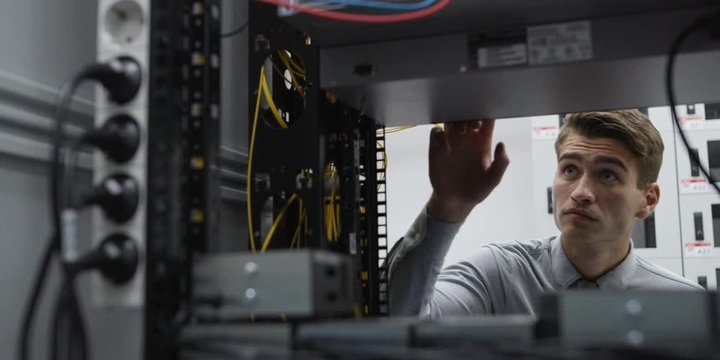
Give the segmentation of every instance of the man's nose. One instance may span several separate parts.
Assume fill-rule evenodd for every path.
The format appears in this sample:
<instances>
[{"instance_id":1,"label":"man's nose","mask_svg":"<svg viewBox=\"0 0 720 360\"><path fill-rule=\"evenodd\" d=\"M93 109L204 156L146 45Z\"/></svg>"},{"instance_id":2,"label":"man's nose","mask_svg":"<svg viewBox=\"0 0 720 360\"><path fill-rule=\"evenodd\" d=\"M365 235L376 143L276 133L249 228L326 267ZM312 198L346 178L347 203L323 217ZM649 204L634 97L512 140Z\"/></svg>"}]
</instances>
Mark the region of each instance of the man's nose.
<instances>
[{"instance_id":1,"label":"man's nose","mask_svg":"<svg viewBox=\"0 0 720 360\"><path fill-rule=\"evenodd\" d=\"M595 201L592 179L586 174L585 174L576 182L575 186L570 195L573 200L579 203L591 203Z\"/></svg>"}]
</instances>

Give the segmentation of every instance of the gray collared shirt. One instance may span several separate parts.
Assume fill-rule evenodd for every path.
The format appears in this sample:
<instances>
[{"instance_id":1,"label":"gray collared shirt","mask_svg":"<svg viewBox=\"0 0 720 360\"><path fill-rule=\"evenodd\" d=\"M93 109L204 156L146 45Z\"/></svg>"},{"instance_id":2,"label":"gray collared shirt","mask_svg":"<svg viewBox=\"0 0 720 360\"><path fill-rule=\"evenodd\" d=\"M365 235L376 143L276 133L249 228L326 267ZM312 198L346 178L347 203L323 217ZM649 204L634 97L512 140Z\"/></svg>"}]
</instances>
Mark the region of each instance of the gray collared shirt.
<instances>
[{"instance_id":1,"label":"gray collared shirt","mask_svg":"<svg viewBox=\"0 0 720 360\"><path fill-rule=\"evenodd\" d=\"M441 270L442 263L451 243L461 224L445 223L432 218L423 211L406 235L392 250L388 258L389 276L389 302L391 315L422 315L432 317L453 315L526 313L536 315L541 295L545 292L584 288L611 290L648 290L653 289L682 290L703 289L698 285L681 277L639 256L632 248L625 260L614 269L595 281L585 280L566 256L559 237L483 246L478 251L459 262Z\"/></svg>"}]
</instances>

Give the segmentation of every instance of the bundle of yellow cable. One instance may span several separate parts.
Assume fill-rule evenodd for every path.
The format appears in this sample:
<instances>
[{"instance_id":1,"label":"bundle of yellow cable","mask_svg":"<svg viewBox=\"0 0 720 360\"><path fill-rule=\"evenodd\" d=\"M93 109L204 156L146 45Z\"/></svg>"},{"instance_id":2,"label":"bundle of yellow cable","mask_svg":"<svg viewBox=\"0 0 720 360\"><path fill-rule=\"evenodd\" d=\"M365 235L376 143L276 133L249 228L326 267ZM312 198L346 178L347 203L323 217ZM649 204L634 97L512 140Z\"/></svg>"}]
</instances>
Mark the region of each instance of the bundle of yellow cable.
<instances>
[{"instance_id":1,"label":"bundle of yellow cable","mask_svg":"<svg viewBox=\"0 0 720 360\"><path fill-rule=\"evenodd\" d=\"M285 66L289 73L291 82L296 91L302 96L304 97L305 93L303 88L297 79L299 77L304 78L306 73L303 67L295 61L295 60L287 51L283 50L278 50L277 54L280 60ZM285 78L284 74L282 77Z\"/></svg>"},{"instance_id":2,"label":"bundle of yellow cable","mask_svg":"<svg viewBox=\"0 0 720 360\"><path fill-rule=\"evenodd\" d=\"M288 208L292 203L300 199L296 194L292 194L289 199L285 204L276 217L267 234L261 248L261 253L265 252L268 247L273 236L276 230L284 216Z\"/></svg>"},{"instance_id":3,"label":"bundle of yellow cable","mask_svg":"<svg viewBox=\"0 0 720 360\"><path fill-rule=\"evenodd\" d=\"M252 217L252 193L251 189L253 176L252 169L254 153L254 148L258 121L261 101L264 97L279 127L287 129L288 125L281 115L272 98L265 74L265 69L261 66L260 76L251 133L249 147L247 175L248 180L246 185L248 226L250 247L253 254L256 252L256 245L255 232ZM295 201L299 201L299 213L298 225L292 240L291 247L295 242L299 248L300 242L300 224L304 223L307 229L307 215L301 200L296 194L292 194L273 222L262 244L261 253L267 249L274 234L288 207Z\"/></svg>"},{"instance_id":4,"label":"bundle of yellow cable","mask_svg":"<svg viewBox=\"0 0 720 360\"><path fill-rule=\"evenodd\" d=\"M302 199L300 199L298 209L299 209L298 214L298 223L290 243L289 248L300 248L302 236L303 233L307 232L308 223L307 222L307 212L304 206Z\"/></svg>"},{"instance_id":5,"label":"bundle of yellow cable","mask_svg":"<svg viewBox=\"0 0 720 360\"><path fill-rule=\"evenodd\" d=\"M324 212L325 234L329 242L337 242L340 236L341 228L340 220L339 197L336 193L336 181L338 177L337 169L334 163L331 162L326 165L324 173L326 182L327 180L331 185L330 196L325 196L324 203Z\"/></svg>"}]
</instances>

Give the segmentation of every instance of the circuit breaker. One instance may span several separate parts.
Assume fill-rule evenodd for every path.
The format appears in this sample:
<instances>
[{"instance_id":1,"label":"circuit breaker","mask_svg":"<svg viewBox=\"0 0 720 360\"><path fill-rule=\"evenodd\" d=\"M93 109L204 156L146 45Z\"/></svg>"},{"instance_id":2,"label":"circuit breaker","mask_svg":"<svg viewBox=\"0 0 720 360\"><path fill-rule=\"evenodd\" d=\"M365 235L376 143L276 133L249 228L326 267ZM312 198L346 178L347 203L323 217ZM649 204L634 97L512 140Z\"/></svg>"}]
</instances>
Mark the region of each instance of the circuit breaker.
<instances>
[{"instance_id":1,"label":"circuit breaker","mask_svg":"<svg viewBox=\"0 0 720 360\"><path fill-rule=\"evenodd\" d=\"M716 271L720 266L720 197L696 165L691 162L689 152L678 137L676 146L679 201L682 254L684 262L685 277L693 281L704 284L710 289L716 289L718 281ZM690 151L698 156L702 165L716 178L720 175L720 119L712 104L695 104L691 106L682 105L677 107L679 119L690 145ZM705 105L711 110L706 118Z\"/></svg>"}]
</instances>

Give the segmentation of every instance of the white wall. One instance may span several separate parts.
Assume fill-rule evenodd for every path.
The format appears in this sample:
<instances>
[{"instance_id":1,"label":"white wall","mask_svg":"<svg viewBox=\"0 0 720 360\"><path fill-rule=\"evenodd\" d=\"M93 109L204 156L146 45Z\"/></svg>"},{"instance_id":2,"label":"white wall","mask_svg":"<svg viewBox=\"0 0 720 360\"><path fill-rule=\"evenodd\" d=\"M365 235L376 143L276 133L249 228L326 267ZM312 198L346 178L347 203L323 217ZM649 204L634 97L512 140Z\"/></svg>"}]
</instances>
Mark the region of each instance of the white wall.
<instances>
[{"instance_id":1,"label":"white wall","mask_svg":"<svg viewBox=\"0 0 720 360\"><path fill-rule=\"evenodd\" d=\"M502 182L486 200L475 208L457 236L445 259L446 264L455 262L484 244L527 239L535 237L533 222L532 189L533 179L531 153L531 123L529 118L500 119L496 122L494 142L503 141L511 161ZM387 135L386 143L389 162L387 174L388 222L388 238L390 247L402 237L426 203L432 191L428 176L427 153L431 126L425 125Z\"/></svg>"}]
</instances>

